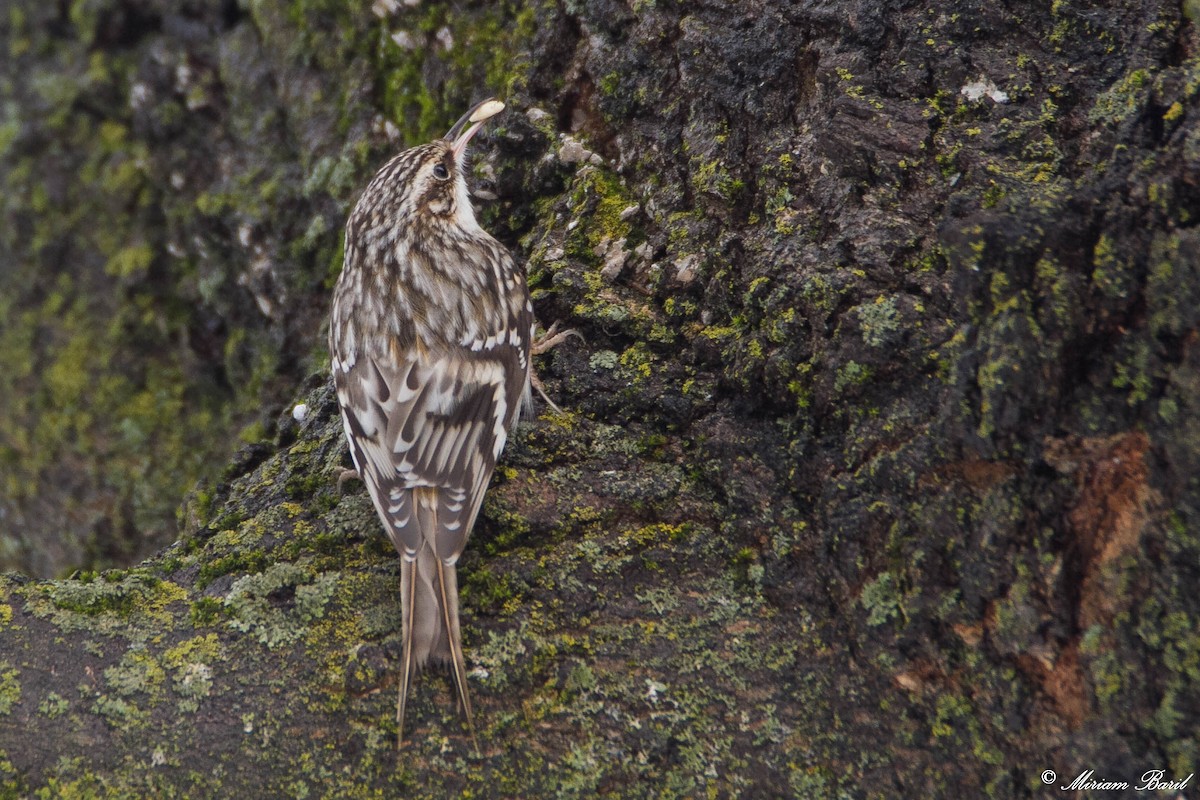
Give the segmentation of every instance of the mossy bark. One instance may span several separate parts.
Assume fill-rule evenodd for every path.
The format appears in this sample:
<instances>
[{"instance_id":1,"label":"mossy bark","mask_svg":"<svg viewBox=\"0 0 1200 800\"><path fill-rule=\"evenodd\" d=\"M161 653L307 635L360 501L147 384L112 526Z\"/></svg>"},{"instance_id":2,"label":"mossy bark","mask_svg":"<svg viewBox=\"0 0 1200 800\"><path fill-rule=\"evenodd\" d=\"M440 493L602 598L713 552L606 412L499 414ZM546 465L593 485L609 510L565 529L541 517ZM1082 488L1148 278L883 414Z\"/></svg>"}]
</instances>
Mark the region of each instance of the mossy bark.
<instances>
[{"instance_id":1,"label":"mossy bark","mask_svg":"<svg viewBox=\"0 0 1200 800\"><path fill-rule=\"evenodd\" d=\"M0 587L0 796L591 796L1042 797L1042 771L1134 782L1149 769L1182 780L1200 763L1200 601L1192 590L1200 562L1200 47L1195 4L950 3L934 8L857 3L524 2L441 5L231 2L217 6L103 1L16 6L3 21L1 360L4 563L49 575L83 562L102 567L150 541L177 540L136 567L41 581L9 576ZM544 410L510 442L461 569L465 641L481 748L473 753L441 675L417 680L406 750L393 749L399 623L396 561L359 484L335 482L347 460L324 368L322 323L340 260L339 227L357 191L392 150L435 134L484 92L504 96L511 109L476 147L483 222L527 261L539 319L581 331L536 364L563 415ZM174 527L167 513L198 476Z\"/></svg>"}]
</instances>

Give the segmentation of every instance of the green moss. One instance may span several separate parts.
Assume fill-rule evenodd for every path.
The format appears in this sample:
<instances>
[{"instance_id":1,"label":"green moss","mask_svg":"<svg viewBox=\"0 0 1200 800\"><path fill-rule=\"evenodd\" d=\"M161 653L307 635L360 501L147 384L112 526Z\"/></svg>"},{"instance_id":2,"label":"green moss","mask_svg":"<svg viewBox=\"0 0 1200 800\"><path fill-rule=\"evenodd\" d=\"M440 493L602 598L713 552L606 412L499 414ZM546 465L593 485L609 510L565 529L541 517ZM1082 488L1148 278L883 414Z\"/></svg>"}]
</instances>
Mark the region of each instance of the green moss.
<instances>
[{"instance_id":1,"label":"green moss","mask_svg":"<svg viewBox=\"0 0 1200 800\"><path fill-rule=\"evenodd\" d=\"M606 241L626 243L633 231L632 225L621 217L622 213L635 202L618 176L606 169L589 166L577 172L569 193L569 204L574 212L582 215L581 223L568 239L568 249L595 264L594 250ZM631 248L637 242L629 242Z\"/></svg>"},{"instance_id":2,"label":"green moss","mask_svg":"<svg viewBox=\"0 0 1200 800\"><path fill-rule=\"evenodd\" d=\"M860 595L859 601L868 614L867 623L872 626L878 626L904 617L902 598L897 577L889 572L884 572L865 585Z\"/></svg>"},{"instance_id":3,"label":"green moss","mask_svg":"<svg viewBox=\"0 0 1200 800\"><path fill-rule=\"evenodd\" d=\"M1112 380L1112 387L1127 390L1126 402L1131 406L1136 405L1148 399L1153 388L1152 361L1151 345L1141 337L1127 339L1120 349L1123 360L1115 364L1115 374Z\"/></svg>"},{"instance_id":4,"label":"green moss","mask_svg":"<svg viewBox=\"0 0 1200 800\"><path fill-rule=\"evenodd\" d=\"M339 573L322 573L315 578L302 568L293 563L276 563L260 573L245 576L235 581L223 602L231 617L227 624L235 630L253 634L258 641L271 649L277 649L300 640L304 636L307 624L321 618L340 577ZM282 593L292 597L291 608L279 608L272 598Z\"/></svg>"},{"instance_id":5,"label":"green moss","mask_svg":"<svg viewBox=\"0 0 1200 800\"><path fill-rule=\"evenodd\" d=\"M175 692L181 699L178 704L179 710L185 712L194 712L199 709L201 701L209 697L213 690L213 669L205 662L190 662L181 666L176 672L172 685Z\"/></svg>"},{"instance_id":6,"label":"green moss","mask_svg":"<svg viewBox=\"0 0 1200 800\"><path fill-rule=\"evenodd\" d=\"M1024 652L1035 639L1040 621L1030 599L1032 589L1030 583L1029 570L1022 565L1018 565L1018 578L1010 588L1006 596L994 604L993 609L994 616L993 631L999 646L1010 652Z\"/></svg>"},{"instance_id":7,"label":"green moss","mask_svg":"<svg viewBox=\"0 0 1200 800\"><path fill-rule=\"evenodd\" d=\"M515 14L503 7L488 7L475 14L456 14L447 6L431 5L406 13L399 22L419 38L430 37L444 29L455 43L446 53L438 53L438 47L406 49L398 45L382 31L384 41L377 51L374 73L382 77L382 93L386 115L415 133L414 141L427 141L442 135L480 85L485 86L504 97L524 86L529 63L516 43L529 35L536 23L536 10L531 7L518 9ZM437 95L430 92L425 77L430 64L449 60L453 67Z\"/></svg>"},{"instance_id":8,"label":"green moss","mask_svg":"<svg viewBox=\"0 0 1200 800\"><path fill-rule=\"evenodd\" d=\"M619 358L620 365L635 379L649 378L652 373L652 365L656 359L644 343L637 342L625 350Z\"/></svg>"},{"instance_id":9,"label":"green moss","mask_svg":"<svg viewBox=\"0 0 1200 800\"><path fill-rule=\"evenodd\" d=\"M41 597L31 599L30 608L40 616L49 616L64 625L70 625L73 615L130 617L139 616L162 620L166 607L186 598L186 591L177 585L142 572L117 573L109 572L98 577L86 576L80 580L48 582L41 589Z\"/></svg>"},{"instance_id":10,"label":"green moss","mask_svg":"<svg viewBox=\"0 0 1200 800\"><path fill-rule=\"evenodd\" d=\"M1159 232L1151 242L1149 257L1149 277L1147 283L1147 295L1150 317L1150 329L1157 337L1164 334L1177 335L1190 325L1191 310L1178 291L1178 285L1181 278L1179 266L1182 262L1180 256L1181 243L1178 236Z\"/></svg>"},{"instance_id":11,"label":"green moss","mask_svg":"<svg viewBox=\"0 0 1200 800\"><path fill-rule=\"evenodd\" d=\"M894 297L878 296L873 303L858 306L858 315L860 319L863 341L873 347L879 347L894 336L899 330L898 312Z\"/></svg>"},{"instance_id":12,"label":"green moss","mask_svg":"<svg viewBox=\"0 0 1200 800\"><path fill-rule=\"evenodd\" d=\"M1101 655L1093 660L1090 665L1090 670L1093 690L1097 699L1103 708L1112 708L1115 700L1128 685L1128 681L1132 676L1128 669L1114 653L1109 652Z\"/></svg>"},{"instance_id":13,"label":"green moss","mask_svg":"<svg viewBox=\"0 0 1200 800\"><path fill-rule=\"evenodd\" d=\"M7 661L0 661L0 716L9 716L17 703L21 700L22 692L20 682L20 675L17 669L13 668Z\"/></svg>"},{"instance_id":14,"label":"green moss","mask_svg":"<svg viewBox=\"0 0 1200 800\"><path fill-rule=\"evenodd\" d=\"M109 274L119 278L129 278L141 275L149 269L153 259L153 252L147 244L141 243L123 248L111 256L106 264L105 271Z\"/></svg>"},{"instance_id":15,"label":"green moss","mask_svg":"<svg viewBox=\"0 0 1200 800\"><path fill-rule=\"evenodd\" d=\"M201 566L197 585L202 588L221 576L232 574L243 574L260 572L269 565L269 558L266 551L248 546L244 541L238 541L234 549L222 555L213 557Z\"/></svg>"},{"instance_id":16,"label":"green moss","mask_svg":"<svg viewBox=\"0 0 1200 800\"><path fill-rule=\"evenodd\" d=\"M1131 290L1132 277L1129 266L1117 257L1113 240L1106 234L1102 234L1095 247L1093 257L1094 268L1091 276L1093 283L1106 296L1119 299L1127 296Z\"/></svg>"},{"instance_id":17,"label":"green moss","mask_svg":"<svg viewBox=\"0 0 1200 800\"><path fill-rule=\"evenodd\" d=\"M725 162L721 159L703 160L695 159L692 165L691 183L696 192L714 196L728 204L733 204L739 199L745 188L744 180L733 176Z\"/></svg>"},{"instance_id":18,"label":"green moss","mask_svg":"<svg viewBox=\"0 0 1200 800\"><path fill-rule=\"evenodd\" d=\"M132 730L146 726L149 720L148 713L133 703L122 698L109 695L100 694L93 703L91 709L94 713L103 718L110 727L120 730Z\"/></svg>"},{"instance_id":19,"label":"green moss","mask_svg":"<svg viewBox=\"0 0 1200 800\"><path fill-rule=\"evenodd\" d=\"M52 719L62 716L70 708L70 702L55 692L52 691L47 693L38 706L38 713L50 719Z\"/></svg>"},{"instance_id":20,"label":"green moss","mask_svg":"<svg viewBox=\"0 0 1200 800\"><path fill-rule=\"evenodd\" d=\"M1149 73L1143 69L1134 69L1099 95L1088 113L1088 122L1097 123L1102 122L1110 124L1116 124L1130 117L1143 104L1150 77Z\"/></svg>"},{"instance_id":21,"label":"green moss","mask_svg":"<svg viewBox=\"0 0 1200 800\"><path fill-rule=\"evenodd\" d=\"M869 366L850 360L840 367L834 381L834 387L836 392L840 393L849 388L867 384L871 379L873 372Z\"/></svg>"},{"instance_id":22,"label":"green moss","mask_svg":"<svg viewBox=\"0 0 1200 800\"><path fill-rule=\"evenodd\" d=\"M190 611L190 621L193 626L199 628L214 625L226 617L226 608L222 601L216 598L206 597L201 597L192 604Z\"/></svg>"},{"instance_id":23,"label":"green moss","mask_svg":"<svg viewBox=\"0 0 1200 800\"><path fill-rule=\"evenodd\" d=\"M527 535L530 530L529 522L521 513L505 504L491 493L484 497L483 514L497 526L497 533L485 545L487 552L503 552Z\"/></svg>"},{"instance_id":24,"label":"green moss","mask_svg":"<svg viewBox=\"0 0 1200 800\"><path fill-rule=\"evenodd\" d=\"M129 697L136 694L145 694L154 700L161 692L165 679L165 671L154 656L144 650L128 650L116 665L105 669L104 676L106 684L121 697Z\"/></svg>"},{"instance_id":25,"label":"green moss","mask_svg":"<svg viewBox=\"0 0 1200 800\"><path fill-rule=\"evenodd\" d=\"M488 609L505 616L510 616L519 610L521 597L517 584L508 575L500 574L486 567L479 567L469 572L460 587L462 605L479 609Z\"/></svg>"},{"instance_id":26,"label":"green moss","mask_svg":"<svg viewBox=\"0 0 1200 800\"><path fill-rule=\"evenodd\" d=\"M774 220L774 228L777 233L785 236L795 232L795 213L789 206L795 199L787 186L781 186L767 199L764 209L767 215Z\"/></svg>"},{"instance_id":27,"label":"green moss","mask_svg":"<svg viewBox=\"0 0 1200 800\"><path fill-rule=\"evenodd\" d=\"M1070 325L1076 314L1076 306L1071 290L1071 277L1057 261L1047 256L1039 259L1035 269L1040 289L1039 295L1052 313L1041 317L1044 326L1052 323L1065 328Z\"/></svg>"}]
</instances>

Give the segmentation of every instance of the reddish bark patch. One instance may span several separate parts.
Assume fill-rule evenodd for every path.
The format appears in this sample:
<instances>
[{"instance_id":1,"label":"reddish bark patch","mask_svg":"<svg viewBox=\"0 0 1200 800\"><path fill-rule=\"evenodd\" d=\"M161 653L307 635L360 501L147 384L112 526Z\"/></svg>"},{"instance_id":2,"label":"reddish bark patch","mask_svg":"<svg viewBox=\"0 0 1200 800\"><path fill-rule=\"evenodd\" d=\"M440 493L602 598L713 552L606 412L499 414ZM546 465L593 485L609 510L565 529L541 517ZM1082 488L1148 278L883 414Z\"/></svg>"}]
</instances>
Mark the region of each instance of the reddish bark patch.
<instances>
[{"instance_id":1,"label":"reddish bark patch","mask_svg":"<svg viewBox=\"0 0 1200 800\"><path fill-rule=\"evenodd\" d=\"M1071 641L1052 662L1047 654L1023 654L1018 660L1022 671L1036 682L1052 703L1055 712L1071 730L1078 729L1089 714L1091 693L1080 663L1077 641Z\"/></svg>"},{"instance_id":2,"label":"reddish bark patch","mask_svg":"<svg viewBox=\"0 0 1200 800\"><path fill-rule=\"evenodd\" d=\"M1109 577L1107 566L1137 549L1154 494L1147 482L1148 470L1145 460L1150 441L1144 432L1133 431L1107 438L1053 440L1047 443L1046 461L1063 473L1074 472L1078 493L1067 515L1067 530L1071 540L1067 549L1068 562L1077 586L1076 620L1080 631L1096 624L1108 625L1119 610L1123 598Z\"/></svg>"}]
</instances>

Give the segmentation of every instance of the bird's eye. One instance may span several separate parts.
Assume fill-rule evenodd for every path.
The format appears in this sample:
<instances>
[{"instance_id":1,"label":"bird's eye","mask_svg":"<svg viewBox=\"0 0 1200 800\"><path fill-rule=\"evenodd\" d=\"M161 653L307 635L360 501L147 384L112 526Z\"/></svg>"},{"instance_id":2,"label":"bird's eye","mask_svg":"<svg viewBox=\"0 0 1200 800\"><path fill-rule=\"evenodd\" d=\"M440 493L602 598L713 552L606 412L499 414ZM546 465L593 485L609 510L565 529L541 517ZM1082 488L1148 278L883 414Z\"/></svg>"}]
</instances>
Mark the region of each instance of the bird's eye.
<instances>
[{"instance_id":1,"label":"bird's eye","mask_svg":"<svg viewBox=\"0 0 1200 800\"><path fill-rule=\"evenodd\" d=\"M432 173L435 178L441 181L447 180L449 177L449 172L444 164L438 163L433 168Z\"/></svg>"}]
</instances>

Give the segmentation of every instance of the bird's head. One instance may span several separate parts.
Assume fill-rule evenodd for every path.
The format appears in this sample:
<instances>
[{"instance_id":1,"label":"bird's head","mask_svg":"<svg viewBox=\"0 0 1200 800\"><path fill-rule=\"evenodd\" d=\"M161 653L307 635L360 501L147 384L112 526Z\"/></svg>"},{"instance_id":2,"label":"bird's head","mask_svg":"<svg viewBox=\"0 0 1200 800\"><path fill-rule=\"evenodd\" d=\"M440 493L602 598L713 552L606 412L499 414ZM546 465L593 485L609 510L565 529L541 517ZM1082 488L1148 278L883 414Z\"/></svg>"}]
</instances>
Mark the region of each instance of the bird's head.
<instances>
[{"instance_id":1,"label":"bird's head","mask_svg":"<svg viewBox=\"0 0 1200 800\"><path fill-rule=\"evenodd\" d=\"M361 198L356 215L362 212L373 223L385 223L386 219L443 228L456 228L463 232L475 234L480 231L470 200L466 180L466 152L468 144L485 122L504 109L504 103L494 99L488 99L475 105L455 123L443 138L402 152L380 170Z\"/></svg>"}]
</instances>

